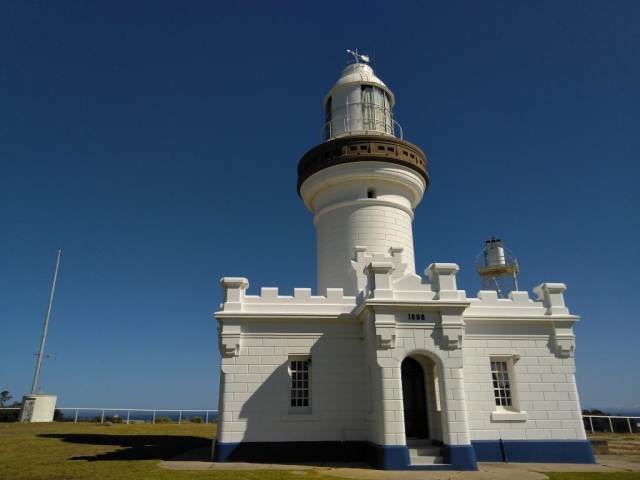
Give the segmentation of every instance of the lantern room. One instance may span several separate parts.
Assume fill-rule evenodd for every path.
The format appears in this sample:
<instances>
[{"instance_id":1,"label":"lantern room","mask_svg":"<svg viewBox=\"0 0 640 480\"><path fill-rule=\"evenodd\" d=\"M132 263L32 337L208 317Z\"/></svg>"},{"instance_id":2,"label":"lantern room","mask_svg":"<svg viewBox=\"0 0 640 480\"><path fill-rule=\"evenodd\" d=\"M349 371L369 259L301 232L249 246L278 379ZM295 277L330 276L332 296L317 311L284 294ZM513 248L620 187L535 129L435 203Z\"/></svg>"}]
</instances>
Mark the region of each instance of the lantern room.
<instances>
[{"instance_id":1,"label":"lantern room","mask_svg":"<svg viewBox=\"0 0 640 480\"><path fill-rule=\"evenodd\" d=\"M340 78L325 97L324 102L324 108L326 116L325 131L325 140L355 133L360 134L369 133L395 136L392 109L395 102L393 94L381 80L375 75L373 69L368 65L357 61L344 69Z\"/></svg>"}]
</instances>

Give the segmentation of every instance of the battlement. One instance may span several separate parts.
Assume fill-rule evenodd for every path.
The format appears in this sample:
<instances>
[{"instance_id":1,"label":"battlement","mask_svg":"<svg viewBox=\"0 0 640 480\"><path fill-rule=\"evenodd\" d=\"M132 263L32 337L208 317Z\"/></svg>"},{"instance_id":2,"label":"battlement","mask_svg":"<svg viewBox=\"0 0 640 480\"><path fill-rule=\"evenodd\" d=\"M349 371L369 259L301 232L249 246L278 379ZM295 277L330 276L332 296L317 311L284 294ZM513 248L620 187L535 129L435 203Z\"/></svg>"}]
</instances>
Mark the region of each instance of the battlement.
<instances>
[{"instance_id":1,"label":"battlement","mask_svg":"<svg viewBox=\"0 0 640 480\"><path fill-rule=\"evenodd\" d=\"M563 293L566 289L565 284L553 283L543 283L533 289L538 298L530 299L528 291L514 291L510 292L507 299L498 298L497 291L478 291L478 298L469 299L471 304L465 313L465 318L502 317L518 318L527 317L558 316L565 317L569 316L576 320L579 317L571 316L564 303Z\"/></svg>"},{"instance_id":2,"label":"battlement","mask_svg":"<svg viewBox=\"0 0 640 480\"><path fill-rule=\"evenodd\" d=\"M240 313L285 316L291 315L300 316L314 316L350 314L356 308L356 298L352 296L345 296L342 288L327 288L327 296L313 296L310 288L295 288L293 297L280 295L278 287L262 287L260 295L246 295L249 284L247 278L226 277L221 279L223 290L223 303L220 310L215 316L223 316L228 313L233 314Z\"/></svg>"},{"instance_id":3,"label":"battlement","mask_svg":"<svg viewBox=\"0 0 640 480\"><path fill-rule=\"evenodd\" d=\"M278 287L262 287L259 295L247 295L248 279L240 277L226 277L220 280L223 287L223 304L216 316L239 313L286 316L331 316L352 314L361 301L368 299L389 299L420 302L463 301L470 303L464 314L466 319L517 319L556 316L566 320L577 321L578 317L571 315L565 306L563 294L567 286L559 283L544 283L534 288L537 299L531 299L527 291L511 291L507 299L499 299L496 291L480 291L477 298L467 298L464 290L457 290L455 276L459 269L457 264L433 263L425 271L429 281L415 274L408 274L398 279L394 279L394 272L401 263L401 255L387 255L381 254L365 255L363 251L357 251L357 265L362 265L365 273L363 288L364 296L360 298L344 295L343 288L327 288L327 296L314 296L310 288L295 288L293 295L280 295Z\"/></svg>"}]
</instances>

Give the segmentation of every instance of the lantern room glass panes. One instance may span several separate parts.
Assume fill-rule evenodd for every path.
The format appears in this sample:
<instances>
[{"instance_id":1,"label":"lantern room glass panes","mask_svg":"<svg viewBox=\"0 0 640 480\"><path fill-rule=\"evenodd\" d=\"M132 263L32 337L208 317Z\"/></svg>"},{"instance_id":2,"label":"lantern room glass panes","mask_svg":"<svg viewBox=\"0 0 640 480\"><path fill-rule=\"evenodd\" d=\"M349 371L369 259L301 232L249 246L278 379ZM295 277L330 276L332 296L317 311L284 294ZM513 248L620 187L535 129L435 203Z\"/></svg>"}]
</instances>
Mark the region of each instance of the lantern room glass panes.
<instances>
[{"instance_id":1,"label":"lantern room glass panes","mask_svg":"<svg viewBox=\"0 0 640 480\"><path fill-rule=\"evenodd\" d=\"M509 380L508 367L507 362L503 361L491 361L491 369L495 401L497 406L506 407L512 407L512 398Z\"/></svg>"},{"instance_id":2,"label":"lantern room glass panes","mask_svg":"<svg viewBox=\"0 0 640 480\"><path fill-rule=\"evenodd\" d=\"M303 360L290 360L291 390L291 407L309 407L309 390L310 378L309 359Z\"/></svg>"},{"instance_id":3,"label":"lantern room glass panes","mask_svg":"<svg viewBox=\"0 0 640 480\"><path fill-rule=\"evenodd\" d=\"M362 86L362 118L364 130L370 130L383 132L392 134L391 113L391 105L389 97L387 93L381 89L373 86Z\"/></svg>"}]
</instances>

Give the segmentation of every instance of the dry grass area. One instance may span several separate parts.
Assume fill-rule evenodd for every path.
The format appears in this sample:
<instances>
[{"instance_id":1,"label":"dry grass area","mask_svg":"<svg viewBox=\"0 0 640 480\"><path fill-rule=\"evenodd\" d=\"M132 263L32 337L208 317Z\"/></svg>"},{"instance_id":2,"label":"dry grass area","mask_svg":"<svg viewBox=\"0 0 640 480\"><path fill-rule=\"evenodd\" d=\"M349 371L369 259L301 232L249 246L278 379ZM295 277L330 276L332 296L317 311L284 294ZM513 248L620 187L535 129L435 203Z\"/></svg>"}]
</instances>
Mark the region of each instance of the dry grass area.
<instances>
[{"instance_id":1,"label":"dry grass area","mask_svg":"<svg viewBox=\"0 0 640 480\"><path fill-rule=\"evenodd\" d=\"M632 434L604 433L599 432L592 434L588 434L589 440L605 440L608 442L609 452L610 455L620 455L625 456L636 462L640 462L640 434Z\"/></svg>"},{"instance_id":2,"label":"dry grass area","mask_svg":"<svg viewBox=\"0 0 640 480\"><path fill-rule=\"evenodd\" d=\"M210 479L221 480L281 480L295 478L292 471L261 470L249 471L182 471L168 470L158 467L159 462L196 448L210 448L212 439L216 431L216 426L211 424L116 424L109 426L93 423L0 423L0 480L152 480ZM305 478L328 478L313 470L306 470Z\"/></svg>"}]
</instances>

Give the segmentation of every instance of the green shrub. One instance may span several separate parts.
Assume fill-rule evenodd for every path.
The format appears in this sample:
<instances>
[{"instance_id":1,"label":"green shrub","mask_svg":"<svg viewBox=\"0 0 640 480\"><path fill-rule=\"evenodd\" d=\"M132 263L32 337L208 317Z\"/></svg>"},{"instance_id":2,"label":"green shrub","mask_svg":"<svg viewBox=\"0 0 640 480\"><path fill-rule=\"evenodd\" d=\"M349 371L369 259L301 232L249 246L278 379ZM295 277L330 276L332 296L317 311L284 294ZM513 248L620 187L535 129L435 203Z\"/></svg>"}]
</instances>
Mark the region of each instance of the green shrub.
<instances>
[{"instance_id":1,"label":"green shrub","mask_svg":"<svg viewBox=\"0 0 640 480\"><path fill-rule=\"evenodd\" d=\"M101 415L97 415L91 419L90 422L97 423L101 423L102 421L102 417Z\"/></svg>"},{"instance_id":2,"label":"green shrub","mask_svg":"<svg viewBox=\"0 0 640 480\"><path fill-rule=\"evenodd\" d=\"M170 417L166 416L160 416L162 417L158 417L155 419L155 423L173 423L173 421Z\"/></svg>"},{"instance_id":3,"label":"green shrub","mask_svg":"<svg viewBox=\"0 0 640 480\"><path fill-rule=\"evenodd\" d=\"M55 409L54 412L53 420L57 422L61 422L68 421L68 419L66 419L62 411L58 409Z\"/></svg>"},{"instance_id":4,"label":"green shrub","mask_svg":"<svg viewBox=\"0 0 640 480\"><path fill-rule=\"evenodd\" d=\"M204 423L202 417L198 416L196 416L191 419L192 424L193 423Z\"/></svg>"},{"instance_id":5,"label":"green shrub","mask_svg":"<svg viewBox=\"0 0 640 480\"><path fill-rule=\"evenodd\" d=\"M17 422L19 417L19 410L10 410L0 409L0 421L1 423L8 422Z\"/></svg>"}]
</instances>

